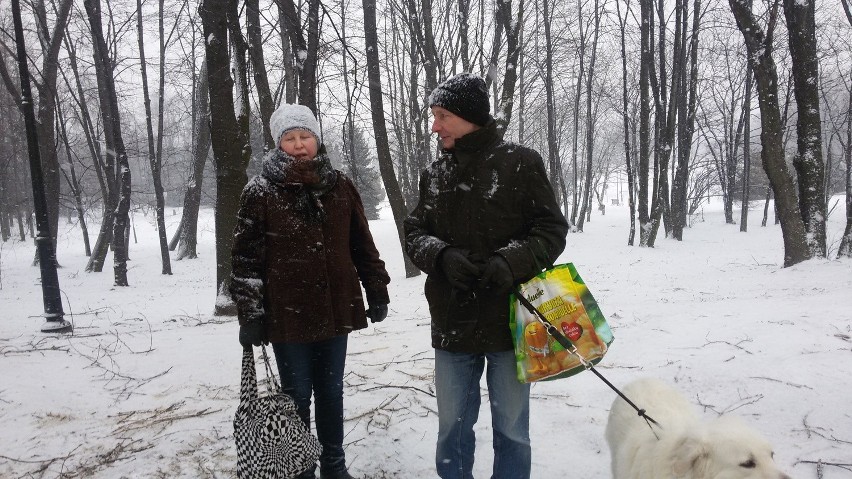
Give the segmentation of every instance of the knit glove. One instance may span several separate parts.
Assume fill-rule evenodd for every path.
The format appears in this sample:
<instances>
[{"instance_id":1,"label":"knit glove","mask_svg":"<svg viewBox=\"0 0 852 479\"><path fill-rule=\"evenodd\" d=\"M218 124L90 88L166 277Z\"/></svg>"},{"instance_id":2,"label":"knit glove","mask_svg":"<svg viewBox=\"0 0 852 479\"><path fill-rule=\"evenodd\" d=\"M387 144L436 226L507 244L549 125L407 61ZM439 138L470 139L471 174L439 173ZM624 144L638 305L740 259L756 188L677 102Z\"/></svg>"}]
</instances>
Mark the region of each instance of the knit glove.
<instances>
[{"instance_id":1,"label":"knit glove","mask_svg":"<svg viewBox=\"0 0 852 479\"><path fill-rule=\"evenodd\" d=\"M388 305L384 303L379 303L370 305L366 312L372 323L377 323L383 321L387 317L388 311Z\"/></svg>"},{"instance_id":2,"label":"knit glove","mask_svg":"<svg viewBox=\"0 0 852 479\"><path fill-rule=\"evenodd\" d=\"M438 264L440 269L452 287L457 290L466 291L470 291L479 278L480 274L480 269L469 260L469 252L460 248L454 247L448 247L441 252L438 259Z\"/></svg>"},{"instance_id":3,"label":"knit glove","mask_svg":"<svg viewBox=\"0 0 852 479\"><path fill-rule=\"evenodd\" d=\"M250 321L240 326L239 335L239 341L244 349L250 349L254 346L260 346L263 344L269 344L266 335L263 323L260 321Z\"/></svg>"},{"instance_id":4,"label":"knit glove","mask_svg":"<svg viewBox=\"0 0 852 479\"><path fill-rule=\"evenodd\" d=\"M497 254L491 256L485 266L483 274L480 280L480 289L493 294L500 295L508 293L513 285L514 279L509 265L505 258Z\"/></svg>"}]
</instances>

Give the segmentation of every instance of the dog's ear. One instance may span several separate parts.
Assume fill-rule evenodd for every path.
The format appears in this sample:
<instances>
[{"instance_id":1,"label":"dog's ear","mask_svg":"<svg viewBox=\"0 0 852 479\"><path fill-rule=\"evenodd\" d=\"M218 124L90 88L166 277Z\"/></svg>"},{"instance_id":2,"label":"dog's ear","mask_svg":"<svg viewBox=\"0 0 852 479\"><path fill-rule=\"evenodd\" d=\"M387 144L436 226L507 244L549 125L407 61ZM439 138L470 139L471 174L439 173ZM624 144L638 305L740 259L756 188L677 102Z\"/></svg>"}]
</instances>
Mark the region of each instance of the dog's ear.
<instances>
[{"instance_id":1,"label":"dog's ear","mask_svg":"<svg viewBox=\"0 0 852 479\"><path fill-rule=\"evenodd\" d=\"M700 434L692 433L687 433L679 438L672 449L672 471L676 477L684 477L688 471L692 473L685 477L704 477L702 471L706 468L707 460L710 454L708 443Z\"/></svg>"}]
</instances>

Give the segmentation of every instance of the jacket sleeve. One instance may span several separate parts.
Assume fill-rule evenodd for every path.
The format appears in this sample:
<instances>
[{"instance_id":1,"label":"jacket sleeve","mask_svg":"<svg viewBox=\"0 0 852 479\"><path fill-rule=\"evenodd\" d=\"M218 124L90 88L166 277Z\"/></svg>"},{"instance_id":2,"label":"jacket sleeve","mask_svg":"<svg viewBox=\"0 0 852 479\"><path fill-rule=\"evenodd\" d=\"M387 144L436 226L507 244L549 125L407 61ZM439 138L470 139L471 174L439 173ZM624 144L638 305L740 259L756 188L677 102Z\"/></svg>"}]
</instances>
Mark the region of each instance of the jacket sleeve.
<instances>
[{"instance_id":1,"label":"jacket sleeve","mask_svg":"<svg viewBox=\"0 0 852 479\"><path fill-rule=\"evenodd\" d=\"M417 205L404 221L405 244L406 252L414 264L425 273L431 274L437 271L437 259L440 254L449 244L432 235L428 213L431 208L429 200L431 176L428 170L422 173L419 184L419 200Z\"/></svg>"},{"instance_id":2,"label":"jacket sleeve","mask_svg":"<svg viewBox=\"0 0 852 479\"><path fill-rule=\"evenodd\" d=\"M389 275L375 245L364 210L362 201L353 183L347 178L341 175L341 180L345 182L345 185L353 205L350 226L350 246L351 256L360 280L364 288L369 306L380 303L389 304L387 285L390 281Z\"/></svg>"},{"instance_id":3,"label":"jacket sleeve","mask_svg":"<svg viewBox=\"0 0 852 479\"><path fill-rule=\"evenodd\" d=\"M539 154L533 150L528 150L532 153L522 159L521 171L524 175L520 181L525 193L522 199L524 203L523 209L526 221L529 226L526 236L518 239L497 251L509 263L515 282L526 282L545 268L552 266L565 247L569 226L559 206Z\"/></svg>"},{"instance_id":4,"label":"jacket sleeve","mask_svg":"<svg viewBox=\"0 0 852 479\"><path fill-rule=\"evenodd\" d=\"M246 186L241 195L232 251L232 270L229 291L237 305L239 324L243 324L254 321L263 321L265 313L263 303L265 286L264 271L266 217L262 183L253 179Z\"/></svg>"}]
</instances>

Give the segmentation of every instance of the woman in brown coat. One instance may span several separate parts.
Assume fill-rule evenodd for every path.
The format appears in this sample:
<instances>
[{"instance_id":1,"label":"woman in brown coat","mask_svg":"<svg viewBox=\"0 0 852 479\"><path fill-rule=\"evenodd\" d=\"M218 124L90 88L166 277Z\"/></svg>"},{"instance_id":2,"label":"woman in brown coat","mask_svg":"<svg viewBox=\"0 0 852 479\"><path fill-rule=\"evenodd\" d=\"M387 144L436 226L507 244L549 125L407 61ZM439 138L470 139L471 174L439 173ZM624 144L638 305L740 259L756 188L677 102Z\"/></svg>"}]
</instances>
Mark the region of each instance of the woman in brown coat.
<instances>
[{"instance_id":1,"label":"woman in brown coat","mask_svg":"<svg viewBox=\"0 0 852 479\"><path fill-rule=\"evenodd\" d=\"M374 322L382 321L387 314L389 276L375 246L359 195L350 179L332 168L322 143L319 125L312 112L306 106L285 104L272 114L270 129L279 146L264 158L261 174L251 179L243 190L232 252L231 292L238 306L240 329L239 340L245 349L271 341L285 393L293 397L302 420L310 429L310 401L314 396L316 432L323 449L320 459L320 478L325 479L349 479L343 448L343 380L348 332L367 327L367 315ZM314 479L316 471L312 468L298 477ZM360 286L365 290L369 308L365 308Z\"/></svg>"}]
</instances>

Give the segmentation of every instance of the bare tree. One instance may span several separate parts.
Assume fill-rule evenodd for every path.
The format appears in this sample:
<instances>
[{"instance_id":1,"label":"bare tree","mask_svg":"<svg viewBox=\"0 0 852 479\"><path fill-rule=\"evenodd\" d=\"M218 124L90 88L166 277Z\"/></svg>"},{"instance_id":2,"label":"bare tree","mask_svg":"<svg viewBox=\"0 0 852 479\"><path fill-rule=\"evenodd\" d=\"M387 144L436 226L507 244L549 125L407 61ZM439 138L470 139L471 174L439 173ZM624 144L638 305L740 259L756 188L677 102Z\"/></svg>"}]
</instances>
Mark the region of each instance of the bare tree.
<instances>
[{"instance_id":1,"label":"bare tree","mask_svg":"<svg viewBox=\"0 0 852 479\"><path fill-rule=\"evenodd\" d=\"M826 257L826 201L824 189L825 176L823 156L819 92L817 86L819 78L819 64L815 30L815 0L783 0L783 7L787 23L789 48L792 62L792 71L797 109L797 152L792 161L797 174L799 199L799 207L812 257Z\"/></svg>"},{"instance_id":2,"label":"bare tree","mask_svg":"<svg viewBox=\"0 0 852 479\"><path fill-rule=\"evenodd\" d=\"M91 248L85 215L85 210L82 199L82 187L78 179L74 162L74 155L72 151L66 126L66 119L62 109L62 102L57 100L57 124L58 132L65 150L67 165L67 171L62 168L62 172L74 199L74 206L83 239L85 256L91 257Z\"/></svg>"},{"instance_id":3,"label":"bare tree","mask_svg":"<svg viewBox=\"0 0 852 479\"><path fill-rule=\"evenodd\" d=\"M84 3L89 21L93 42L93 53L96 72L98 79L100 104L107 144L113 146L115 152L107 152L108 157L114 155L115 159L117 194L113 216L112 240L114 255L114 282L116 286L128 286L127 271L128 248L125 234L128 230L131 195L131 173L122 135L117 96L112 67L113 63L110 59L103 33L101 19L100 0L85 0Z\"/></svg>"},{"instance_id":4,"label":"bare tree","mask_svg":"<svg viewBox=\"0 0 852 479\"><path fill-rule=\"evenodd\" d=\"M49 229L55 235L58 227L60 185L61 181L54 126L56 101L56 90L59 64L58 59L62 40L68 21L73 0L61 0L57 7L54 26L50 28L47 17L47 10L44 0L36 0L31 3L36 19L36 27L41 49L41 70L36 74L31 76L31 82L37 91L37 133L39 140L39 155L41 159L46 198ZM5 45L5 41L0 38L0 74L7 89L16 100L22 115L24 106L20 102L21 95L7 69L4 52L15 50ZM52 239L55 251L55 236ZM38 254L34 259L38 262Z\"/></svg>"},{"instance_id":5,"label":"bare tree","mask_svg":"<svg viewBox=\"0 0 852 479\"><path fill-rule=\"evenodd\" d=\"M259 0L245 0L248 43L248 50L254 76L255 85L259 102L260 118L263 125L263 134L265 151L276 148L275 141L271 135L269 124L271 116L274 110L274 99L270 87L264 59L262 34L260 26Z\"/></svg>"},{"instance_id":6,"label":"bare tree","mask_svg":"<svg viewBox=\"0 0 852 479\"><path fill-rule=\"evenodd\" d=\"M594 17L592 39L588 73L586 77L586 133L585 150L586 154L585 181L581 198L582 203L576 226L578 231L583 231L585 217L590 211L592 192L593 163L595 139L595 117L593 113L593 89L595 78L595 66L600 28L600 11L605 5L599 5L598 0L594 0Z\"/></svg>"},{"instance_id":7,"label":"bare tree","mask_svg":"<svg viewBox=\"0 0 852 479\"><path fill-rule=\"evenodd\" d=\"M372 120L380 170L393 214L397 230L401 250L405 252L404 241L403 222L407 215L407 208L395 174L388 144L388 137L384 113L382 88L378 50L378 40L376 28L376 5L375 0L362 0L367 64L367 74L369 85L370 102L372 110ZM405 265L406 277L413 277L419 275L419 271L407 255L403 253Z\"/></svg>"},{"instance_id":8,"label":"bare tree","mask_svg":"<svg viewBox=\"0 0 852 479\"><path fill-rule=\"evenodd\" d=\"M846 224L838 251L838 257L852 257L852 88L849 88L846 116L846 140L844 148L844 158L846 170L845 180L846 216ZM848 23L852 27L852 9L850 9L849 0L841 0Z\"/></svg>"},{"instance_id":9,"label":"bare tree","mask_svg":"<svg viewBox=\"0 0 852 479\"><path fill-rule=\"evenodd\" d=\"M742 181L740 231L747 232L748 228L748 215L750 196L750 176L751 164L750 153L751 143L750 139L751 133L751 122L752 76L751 67L749 64L746 71L745 90L745 96L743 102L743 155L743 170Z\"/></svg>"},{"instance_id":10,"label":"bare tree","mask_svg":"<svg viewBox=\"0 0 852 479\"><path fill-rule=\"evenodd\" d=\"M778 86L776 66L772 56L773 48L773 34L777 18L778 0L774 2L770 8L768 24L765 35L763 28L758 24L747 0L729 0L729 4L736 20L737 25L744 38L755 77L761 115L761 126L762 162L772 187L781 224L784 243L784 266L790 266L810 258L812 254L807 243L805 228L798 206L795 183L786 166L782 141L781 119L778 101Z\"/></svg>"},{"instance_id":11,"label":"bare tree","mask_svg":"<svg viewBox=\"0 0 852 479\"><path fill-rule=\"evenodd\" d=\"M237 6L226 0L202 0L199 11L202 20L208 72L208 92L210 104L210 131L216 168L216 184L217 188L215 217L216 233L217 287L218 295L215 314L235 314L235 306L228 293L228 286L231 270L231 250L241 192L247 181L246 169L251 153L248 137L248 122L247 99L242 101L239 119L235 110L233 86L234 82L230 74L230 44L239 40L228 36L238 30L238 20L234 15ZM245 74L244 66L237 69L237 74ZM245 77L236 81L241 85L245 85ZM240 54L235 58L240 62Z\"/></svg>"},{"instance_id":12,"label":"bare tree","mask_svg":"<svg viewBox=\"0 0 852 479\"><path fill-rule=\"evenodd\" d=\"M143 25L142 0L137 0L137 34L140 59L141 78L146 119L148 154L155 193L156 213L162 268L162 274L172 275L164 216L164 208L165 202L161 175L162 157L162 144L164 116L165 78L165 63L166 41L164 30L163 5L163 0L160 0L158 16L160 53L159 58L160 69L159 74L159 93L157 147L155 147L147 72L147 65L144 46L144 32Z\"/></svg>"},{"instance_id":13,"label":"bare tree","mask_svg":"<svg viewBox=\"0 0 852 479\"><path fill-rule=\"evenodd\" d=\"M198 85L195 92L194 107L198 111L193 126L194 131L193 135L192 154L193 162L184 198L181 222L172 241L178 249L176 255L176 260L197 258L197 232L198 216L201 200L204 167L206 163L211 144L210 125L210 112L208 100L208 74L205 60L202 65L198 78Z\"/></svg>"},{"instance_id":14,"label":"bare tree","mask_svg":"<svg viewBox=\"0 0 852 479\"><path fill-rule=\"evenodd\" d=\"M685 60L684 64L684 73L679 77L682 85L679 89L681 96L678 103L677 142L677 163L672 187L671 202L671 223L672 237L679 241L683 239L683 230L686 225L689 181L691 167L690 163L695 125L697 105L699 36L700 31L701 5L701 0L694 0L693 8L692 32L690 37L689 60L689 76L685 72ZM686 55L686 26L689 17L684 11L683 46L683 50Z\"/></svg>"},{"instance_id":15,"label":"bare tree","mask_svg":"<svg viewBox=\"0 0 852 479\"><path fill-rule=\"evenodd\" d=\"M631 150L629 111L628 90L628 76L626 42L626 25L630 12L630 5L629 0L625 2L625 13L623 18L620 9L620 1L615 1L617 11L619 26L622 68L622 105L621 112L624 138L623 142L623 146L625 157L625 164L628 187L628 202L630 217L630 225L627 244L632 246L634 244L636 225L636 209L634 193L635 186L633 159L631 158L632 148Z\"/></svg>"},{"instance_id":16,"label":"bare tree","mask_svg":"<svg viewBox=\"0 0 852 479\"><path fill-rule=\"evenodd\" d=\"M297 7L293 0L277 0L282 14L281 20L290 38L298 79L298 99L299 103L308 107L316 114L317 61L318 57L319 33L319 16L320 0L308 0L307 28L307 38L303 35L301 23L299 19Z\"/></svg>"},{"instance_id":17,"label":"bare tree","mask_svg":"<svg viewBox=\"0 0 852 479\"><path fill-rule=\"evenodd\" d=\"M639 83L640 87L639 100L639 152L638 175L638 210L640 234L640 246L648 246L648 242L650 230L650 218L648 208L648 191L650 148L650 121L651 117L650 100L651 67L653 63L652 43L651 42L652 0L640 0L640 47L641 51Z\"/></svg>"}]
</instances>

